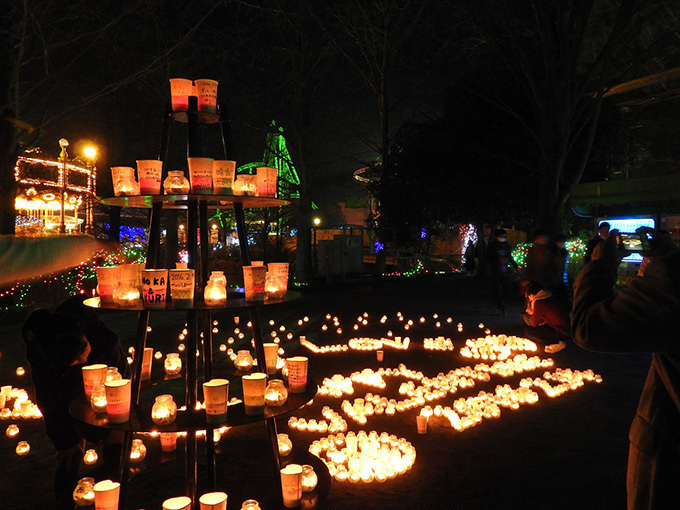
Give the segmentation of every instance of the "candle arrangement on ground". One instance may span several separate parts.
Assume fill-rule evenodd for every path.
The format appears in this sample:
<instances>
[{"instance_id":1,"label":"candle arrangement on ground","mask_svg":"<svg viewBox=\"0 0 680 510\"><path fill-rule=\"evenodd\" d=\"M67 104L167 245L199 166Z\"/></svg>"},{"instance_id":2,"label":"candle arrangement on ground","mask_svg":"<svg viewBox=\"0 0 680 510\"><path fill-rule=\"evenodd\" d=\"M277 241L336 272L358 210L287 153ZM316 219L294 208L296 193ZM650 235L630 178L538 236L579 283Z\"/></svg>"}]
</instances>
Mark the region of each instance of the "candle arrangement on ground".
<instances>
[{"instance_id":1,"label":"candle arrangement on ground","mask_svg":"<svg viewBox=\"0 0 680 510\"><path fill-rule=\"evenodd\" d=\"M341 482L345 481L370 483L374 481L383 482L406 472L413 466L416 458L416 451L412 444L403 438L398 438L385 432L379 434L375 431L366 432L362 430L357 433L351 432L340 437L333 434L315 441L309 446L309 451L324 461L329 470L330 475L336 480Z\"/></svg>"}]
</instances>

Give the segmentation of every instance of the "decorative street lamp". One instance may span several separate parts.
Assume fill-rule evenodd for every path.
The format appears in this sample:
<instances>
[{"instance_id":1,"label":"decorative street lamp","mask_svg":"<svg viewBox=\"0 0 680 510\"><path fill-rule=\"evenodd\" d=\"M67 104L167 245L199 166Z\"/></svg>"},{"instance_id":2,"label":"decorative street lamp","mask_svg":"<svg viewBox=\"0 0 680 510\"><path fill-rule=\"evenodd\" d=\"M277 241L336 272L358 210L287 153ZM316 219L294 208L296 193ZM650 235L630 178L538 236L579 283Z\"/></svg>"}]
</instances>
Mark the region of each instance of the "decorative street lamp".
<instances>
[{"instance_id":1,"label":"decorative street lamp","mask_svg":"<svg viewBox=\"0 0 680 510\"><path fill-rule=\"evenodd\" d=\"M59 232L63 234L66 232L65 223L65 196L67 177L67 165L68 155L66 149L69 145L68 139L63 138L58 141L61 149L59 160L62 164L61 181L61 195L60 199L61 203L61 211Z\"/></svg>"}]
</instances>

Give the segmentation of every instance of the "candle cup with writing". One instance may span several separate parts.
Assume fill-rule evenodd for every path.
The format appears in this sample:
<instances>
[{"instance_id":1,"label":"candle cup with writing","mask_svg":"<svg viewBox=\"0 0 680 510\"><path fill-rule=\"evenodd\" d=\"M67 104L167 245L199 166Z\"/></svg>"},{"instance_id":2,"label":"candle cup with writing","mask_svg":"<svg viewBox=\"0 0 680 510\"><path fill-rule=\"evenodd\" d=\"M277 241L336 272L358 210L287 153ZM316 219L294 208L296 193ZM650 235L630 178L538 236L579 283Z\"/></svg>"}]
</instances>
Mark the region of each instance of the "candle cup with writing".
<instances>
[{"instance_id":1,"label":"candle cup with writing","mask_svg":"<svg viewBox=\"0 0 680 510\"><path fill-rule=\"evenodd\" d=\"M150 308L161 309L166 307L168 270L166 269L144 269L142 272L142 287L143 303L145 308Z\"/></svg>"},{"instance_id":2,"label":"candle cup with writing","mask_svg":"<svg viewBox=\"0 0 680 510\"><path fill-rule=\"evenodd\" d=\"M266 267L262 266L252 266L243 266L244 283L245 291L245 297L246 301L264 301L265 293Z\"/></svg>"},{"instance_id":3,"label":"candle cup with writing","mask_svg":"<svg viewBox=\"0 0 680 510\"><path fill-rule=\"evenodd\" d=\"M424 415L418 415L416 416L417 424L417 430L419 434L425 434L427 433L428 421L428 417Z\"/></svg>"},{"instance_id":4,"label":"candle cup with writing","mask_svg":"<svg viewBox=\"0 0 680 510\"><path fill-rule=\"evenodd\" d=\"M286 359L286 363L288 376L289 390L292 393L303 393L306 391L308 367L308 358L303 356L297 356Z\"/></svg>"},{"instance_id":5,"label":"candle cup with writing","mask_svg":"<svg viewBox=\"0 0 680 510\"><path fill-rule=\"evenodd\" d=\"M94 485L94 506L95 510L117 510L119 505L120 489L120 483L106 479L99 482Z\"/></svg>"},{"instance_id":6,"label":"candle cup with writing","mask_svg":"<svg viewBox=\"0 0 680 510\"><path fill-rule=\"evenodd\" d=\"M246 415L260 415L264 414L265 402L266 374L262 373L254 373L242 376L242 381L245 411Z\"/></svg>"},{"instance_id":7,"label":"candle cup with writing","mask_svg":"<svg viewBox=\"0 0 680 510\"><path fill-rule=\"evenodd\" d=\"M257 195L261 197L276 197L277 188L277 169L269 167L257 167L256 172Z\"/></svg>"},{"instance_id":8,"label":"candle cup with writing","mask_svg":"<svg viewBox=\"0 0 680 510\"><path fill-rule=\"evenodd\" d=\"M141 271L143 267L141 264L121 264L118 266L121 270L120 279L122 281L131 281L133 285L139 289L141 289Z\"/></svg>"},{"instance_id":9,"label":"candle cup with writing","mask_svg":"<svg viewBox=\"0 0 680 510\"><path fill-rule=\"evenodd\" d=\"M213 191L215 194L226 195L233 195L233 183L235 175L235 170L236 162L229 160L214 160L213 165Z\"/></svg>"},{"instance_id":10,"label":"candle cup with writing","mask_svg":"<svg viewBox=\"0 0 680 510\"><path fill-rule=\"evenodd\" d=\"M114 304L113 297L113 293L120 280L121 274L121 270L119 266L114 266L112 267L96 267L95 269L97 277L97 291L100 298L100 302L103 304Z\"/></svg>"},{"instance_id":11,"label":"candle cup with writing","mask_svg":"<svg viewBox=\"0 0 680 510\"><path fill-rule=\"evenodd\" d=\"M138 195L140 192L139 184L135 178L135 168L119 166L117 167L111 167L114 196L123 196Z\"/></svg>"},{"instance_id":12,"label":"candle cup with writing","mask_svg":"<svg viewBox=\"0 0 680 510\"><path fill-rule=\"evenodd\" d=\"M107 406L107 415L109 423L124 423L128 421L130 416L131 384L129 378L104 382L106 392Z\"/></svg>"},{"instance_id":13,"label":"candle cup with writing","mask_svg":"<svg viewBox=\"0 0 680 510\"><path fill-rule=\"evenodd\" d=\"M193 81L188 79L180 78L173 78L169 80L170 84L171 101L172 111L174 112L187 111L188 109L189 96L193 94Z\"/></svg>"},{"instance_id":14,"label":"candle cup with writing","mask_svg":"<svg viewBox=\"0 0 680 510\"><path fill-rule=\"evenodd\" d=\"M382 362L384 358L384 351L382 350L378 350L376 353L377 360L378 362Z\"/></svg>"},{"instance_id":15,"label":"candle cup with writing","mask_svg":"<svg viewBox=\"0 0 680 510\"><path fill-rule=\"evenodd\" d=\"M226 493L222 492L210 492L202 495L199 499L200 510L226 510L227 506L227 501L228 497Z\"/></svg>"},{"instance_id":16,"label":"candle cup with writing","mask_svg":"<svg viewBox=\"0 0 680 510\"><path fill-rule=\"evenodd\" d=\"M148 380L151 378L151 374L153 357L153 348L149 347L145 347L143 353L142 363L141 380Z\"/></svg>"},{"instance_id":17,"label":"candle cup with writing","mask_svg":"<svg viewBox=\"0 0 680 510\"><path fill-rule=\"evenodd\" d=\"M227 417L229 385L229 381L225 379L213 379L203 384L203 388L207 423L212 424L220 424L225 422Z\"/></svg>"},{"instance_id":18,"label":"candle cup with writing","mask_svg":"<svg viewBox=\"0 0 680 510\"><path fill-rule=\"evenodd\" d=\"M257 188L256 175L243 174L235 177L232 187L234 195L247 196L255 196L257 192Z\"/></svg>"},{"instance_id":19,"label":"candle cup with writing","mask_svg":"<svg viewBox=\"0 0 680 510\"><path fill-rule=\"evenodd\" d=\"M195 271L192 269L169 269L169 275L170 287L172 302L174 308L190 308L193 306L195 283Z\"/></svg>"},{"instance_id":20,"label":"candle cup with writing","mask_svg":"<svg viewBox=\"0 0 680 510\"><path fill-rule=\"evenodd\" d=\"M162 510L191 510L191 499L186 496L180 496L167 499L162 503Z\"/></svg>"},{"instance_id":21,"label":"candle cup with writing","mask_svg":"<svg viewBox=\"0 0 680 510\"><path fill-rule=\"evenodd\" d=\"M218 82L211 79L197 79L195 82L195 87L198 98L198 112L216 113L217 109L217 100Z\"/></svg>"},{"instance_id":22,"label":"candle cup with writing","mask_svg":"<svg viewBox=\"0 0 680 510\"><path fill-rule=\"evenodd\" d=\"M212 188L213 158L192 157L187 158L189 168L191 191L192 194L210 194L213 192Z\"/></svg>"},{"instance_id":23,"label":"candle cup with writing","mask_svg":"<svg viewBox=\"0 0 680 510\"><path fill-rule=\"evenodd\" d=\"M140 190L140 194L145 195L159 195L161 192L161 182L163 162L158 160L137 160L137 173L139 180Z\"/></svg>"},{"instance_id":24,"label":"candle cup with writing","mask_svg":"<svg viewBox=\"0 0 680 510\"><path fill-rule=\"evenodd\" d=\"M107 364L93 364L91 365L82 366L82 374L85 394L90 397L96 388L104 384L106 377Z\"/></svg>"},{"instance_id":25,"label":"candle cup with writing","mask_svg":"<svg viewBox=\"0 0 680 510\"><path fill-rule=\"evenodd\" d=\"M302 493L302 466L297 464L290 464L280 470L283 501L285 508L295 508L301 505Z\"/></svg>"},{"instance_id":26,"label":"candle cup with writing","mask_svg":"<svg viewBox=\"0 0 680 510\"><path fill-rule=\"evenodd\" d=\"M269 263L265 291L267 299L280 299L284 297L287 291L289 267L289 263Z\"/></svg>"},{"instance_id":27,"label":"candle cup with writing","mask_svg":"<svg viewBox=\"0 0 680 510\"><path fill-rule=\"evenodd\" d=\"M172 452L176 450L177 444L177 433L173 432L160 432L160 438L161 448L163 452Z\"/></svg>"},{"instance_id":28,"label":"candle cup with writing","mask_svg":"<svg viewBox=\"0 0 680 510\"><path fill-rule=\"evenodd\" d=\"M265 355L266 367L267 374L271 376L271 375L275 374L277 369L278 351L279 346L275 343L263 343Z\"/></svg>"}]
</instances>

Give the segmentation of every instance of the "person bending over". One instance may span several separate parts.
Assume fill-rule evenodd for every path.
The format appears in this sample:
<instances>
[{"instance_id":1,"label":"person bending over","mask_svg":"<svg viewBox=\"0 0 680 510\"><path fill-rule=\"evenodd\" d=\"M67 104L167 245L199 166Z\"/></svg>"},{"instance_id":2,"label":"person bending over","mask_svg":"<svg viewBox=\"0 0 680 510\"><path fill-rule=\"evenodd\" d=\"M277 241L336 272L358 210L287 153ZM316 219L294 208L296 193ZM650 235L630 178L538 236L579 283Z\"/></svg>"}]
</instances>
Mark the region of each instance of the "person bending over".
<instances>
[{"instance_id":1,"label":"person bending over","mask_svg":"<svg viewBox=\"0 0 680 510\"><path fill-rule=\"evenodd\" d=\"M533 327L547 326L553 329L558 335L558 342L546 345L545 352L550 353L555 353L560 351L567 346L567 341L571 336L571 332L570 319L568 314L561 304L552 296L552 294L539 283L535 281L529 281L525 289L525 294L527 301L527 307L522 317L526 325Z\"/></svg>"},{"instance_id":2,"label":"person bending over","mask_svg":"<svg viewBox=\"0 0 680 510\"><path fill-rule=\"evenodd\" d=\"M23 324L22 334L26 347L26 356L31 368L31 376L36 392L36 402L43 415L46 432L58 452L54 481L55 494L58 508L73 508L73 503L70 496L79 478L79 470L83 455L82 446L85 439L95 443L102 441L104 462L108 464L119 462L122 437L120 433L92 427L76 422L69 413L69 406L72 400L84 391L81 368L85 364L101 363L117 368L125 377L128 373L128 364L118 337L100 321L95 312L83 304L83 298L74 297L61 304L54 313L41 308L33 312Z\"/></svg>"}]
</instances>

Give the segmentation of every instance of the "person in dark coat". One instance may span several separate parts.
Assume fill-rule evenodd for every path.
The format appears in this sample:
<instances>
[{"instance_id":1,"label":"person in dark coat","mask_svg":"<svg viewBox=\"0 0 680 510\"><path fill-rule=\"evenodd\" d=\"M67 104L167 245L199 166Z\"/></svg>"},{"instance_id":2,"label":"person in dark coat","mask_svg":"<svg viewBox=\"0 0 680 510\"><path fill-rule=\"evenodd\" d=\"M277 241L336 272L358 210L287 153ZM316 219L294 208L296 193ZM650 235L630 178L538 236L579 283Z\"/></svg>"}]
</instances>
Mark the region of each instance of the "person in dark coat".
<instances>
[{"instance_id":1,"label":"person in dark coat","mask_svg":"<svg viewBox=\"0 0 680 510\"><path fill-rule=\"evenodd\" d=\"M586 249L584 257L584 263L587 263L591 261L593 250L594 252L595 247L604 242L608 237L611 227L610 223L606 222L601 222L598 226L597 231L597 235L589 240L586 244Z\"/></svg>"},{"instance_id":2,"label":"person in dark coat","mask_svg":"<svg viewBox=\"0 0 680 510\"><path fill-rule=\"evenodd\" d=\"M680 251L670 240L647 228L637 229L651 235L650 253L654 257L646 269L644 278L635 278L626 289L614 292L616 267L627 253L616 249L616 233L614 229L606 241L594 249L591 262L585 265L575 281L572 329L574 342L585 349L608 352L652 352L651 364L629 435L630 442L627 477L628 509L654 509L677 508L680 500L680 375Z\"/></svg>"},{"instance_id":3,"label":"person in dark coat","mask_svg":"<svg viewBox=\"0 0 680 510\"><path fill-rule=\"evenodd\" d=\"M43 309L35 310L24 323L22 333L26 348L26 356L31 368L31 376L36 392L36 402L44 418L45 429L57 452L57 464L54 481L55 493L59 507L73 506L72 500L65 496L73 492L79 478L79 470L83 455L82 443L85 438L93 442L103 441L105 461L117 462L120 452L121 434L89 426L76 422L69 413L69 405L74 398L84 392L82 373L82 365L100 363L116 368L125 376L129 372L126 358L117 335L103 324L93 310L83 304L83 297L75 297L64 302L53 312Z\"/></svg>"},{"instance_id":4,"label":"person in dark coat","mask_svg":"<svg viewBox=\"0 0 680 510\"><path fill-rule=\"evenodd\" d=\"M526 325L536 329L546 325L557 333L557 341L549 344L545 346L545 352L550 353L555 353L560 351L567 346L567 342L571 337L571 329L570 318L566 310L551 293L548 289L544 289L539 282L531 281L526 285L525 296L527 299L527 307L522 317ZM544 336L543 340L548 340Z\"/></svg>"},{"instance_id":5,"label":"person in dark coat","mask_svg":"<svg viewBox=\"0 0 680 510\"><path fill-rule=\"evenodd\" d=\"M512 256L512 248L507 240L507 232L503 229L496 229L494 232L494 237L489 243L486 254L486 261L492 282L493 296L493 300L502 317L506 315L505 309L504 296L508 284L508 280L512 270L518 271L518 267Z\"/></svg>"}]
</instances>

